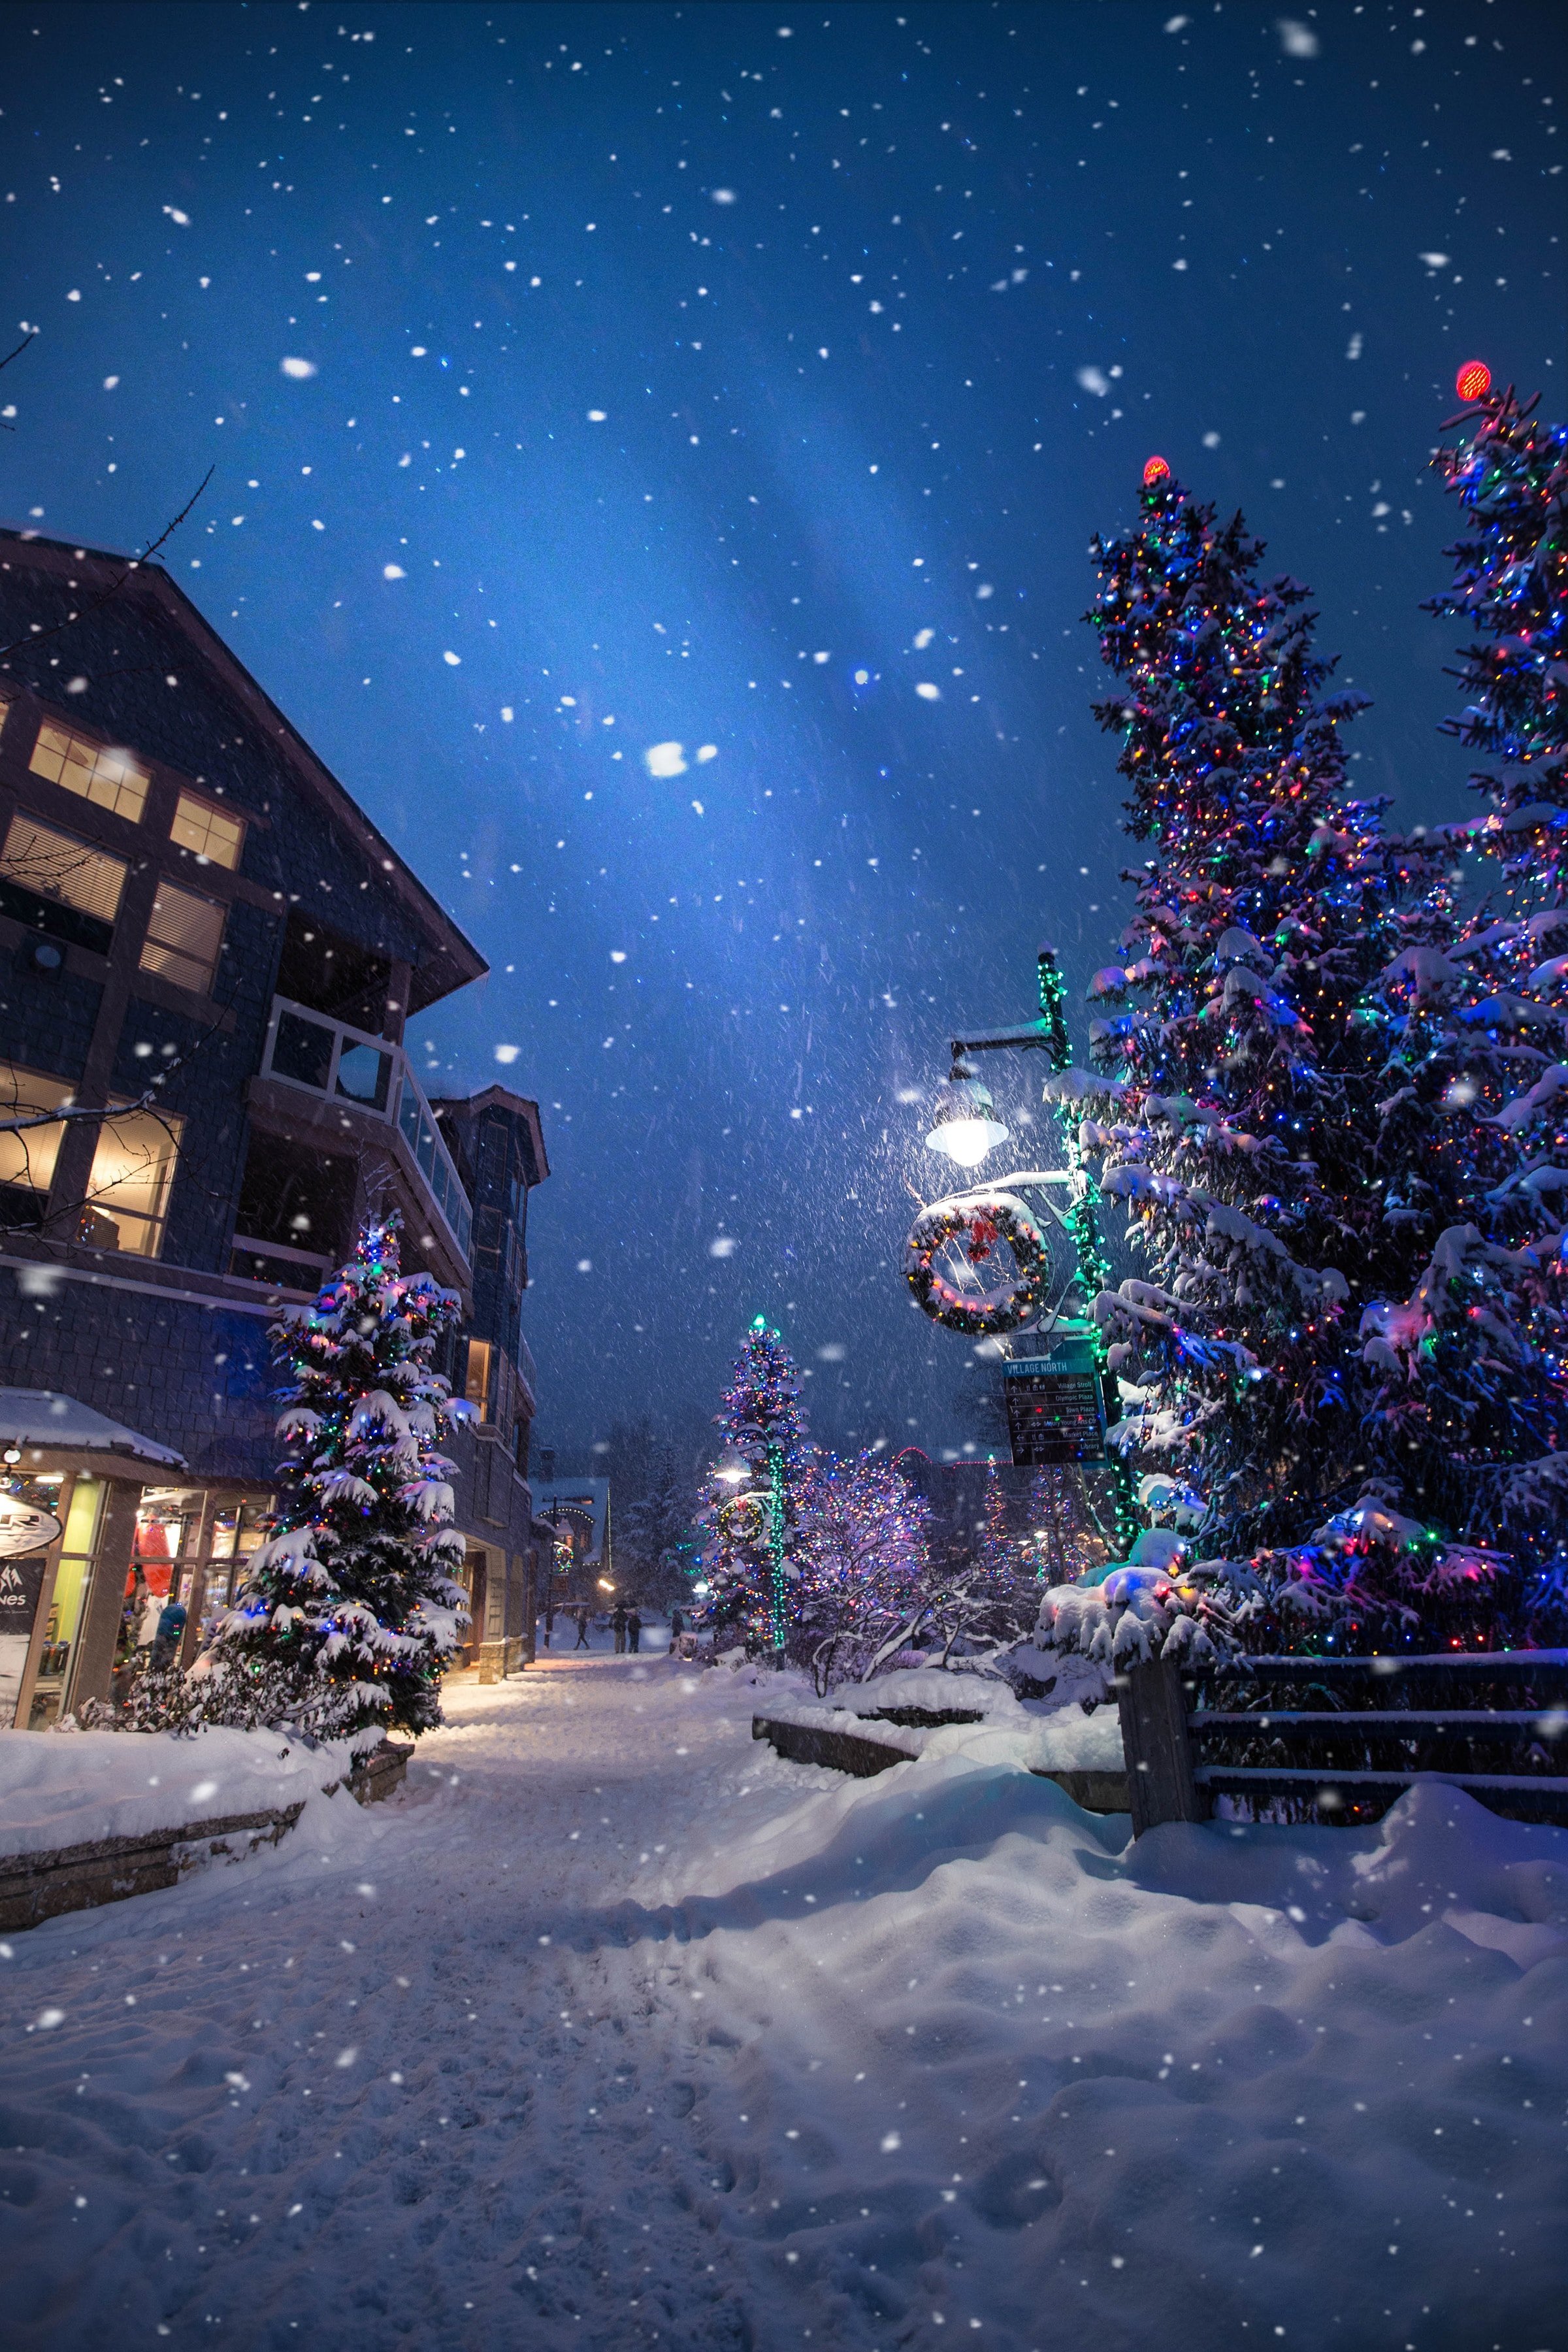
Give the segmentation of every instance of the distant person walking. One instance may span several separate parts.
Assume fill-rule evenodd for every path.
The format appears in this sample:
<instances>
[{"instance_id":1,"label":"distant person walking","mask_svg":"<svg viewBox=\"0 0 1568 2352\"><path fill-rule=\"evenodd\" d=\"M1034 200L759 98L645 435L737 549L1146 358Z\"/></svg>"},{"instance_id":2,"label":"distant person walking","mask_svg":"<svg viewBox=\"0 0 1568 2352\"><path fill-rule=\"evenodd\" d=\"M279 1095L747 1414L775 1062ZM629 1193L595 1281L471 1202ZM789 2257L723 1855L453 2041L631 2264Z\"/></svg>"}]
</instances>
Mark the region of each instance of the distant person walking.
<instances>
[{"instance_id":1,"label":"distant person walking","mask_svg":"<svg viewBox=\"0 0 1568 2352\"><path fill-rule=\"evenodd\" d=\"M614 1646L616 1654L625 1654L626 1646L627 1615L624 1603L617 1603L613 1615Z\"/></svg>"},{"instance_id":2,"label":"distant person walking","mask_svg":"<svg viewBox=\"0 0 1568 2352\"><path fill-rule=\"evenodd\" d=\"M626 1624L627 1646L632 1654L639 1652L642 1623L639 1612L634 1607L628 1615Z\"/></svg>"},{"instance_id":3,"label":"distant person walking","mask_svg":"<svg viewBox=\"0 0 1568 2352\"><path fill-rule=\"evenodd\" d=\"M670 1648L672 1652L676 1650L684 1631L684 1617L679 1608L672 1608L669 1613L670 1635Z\"/></svg>"},{"instance_id":4,"label":"distant person walking","mask_svg":"<svg viewBox=\"0 0 1568 2352\"><path fill-rule=\"evenodd\" d=\"M588 1635L589 1621L589 1610L584 1605L576 1610L577 1638L574 1647L578 1649L586 1649L590 1647Z\"/></svg>"}]
</instances>

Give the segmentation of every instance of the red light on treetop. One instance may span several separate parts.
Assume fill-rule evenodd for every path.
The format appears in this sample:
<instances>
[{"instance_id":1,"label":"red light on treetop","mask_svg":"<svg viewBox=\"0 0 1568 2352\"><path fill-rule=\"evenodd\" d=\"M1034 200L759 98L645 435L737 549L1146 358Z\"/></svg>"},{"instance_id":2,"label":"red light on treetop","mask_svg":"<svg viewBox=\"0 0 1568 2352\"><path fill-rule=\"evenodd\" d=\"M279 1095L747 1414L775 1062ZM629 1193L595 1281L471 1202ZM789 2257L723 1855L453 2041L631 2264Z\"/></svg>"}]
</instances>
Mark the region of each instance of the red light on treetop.
<instances>
[{"instance_id":1,"label":"red light on treetop","mask_svg":"<svg viewBox=\"0 0 1568 2352\"><path fill-rule=\"evenodd\" d=\"M1467 403L1479 400L1486 394L1491 384L1490 371L1485 362L1479 360L1473 360L1463 364L1458 373L1456 386L1458 396Z\"/></svg>"},{"instance_id":2,"label":"red light on treetop","mask_svg":"<svg viewBox=\"0 0 1568 2352\"><path fill-rule=\"evenodd\" d=\"M1142 480L1145 488L1152 488L1170 478L1171 469L1166 460L1156 454L1148 458L1142 470Z\"/></svg>"}]
</instances>

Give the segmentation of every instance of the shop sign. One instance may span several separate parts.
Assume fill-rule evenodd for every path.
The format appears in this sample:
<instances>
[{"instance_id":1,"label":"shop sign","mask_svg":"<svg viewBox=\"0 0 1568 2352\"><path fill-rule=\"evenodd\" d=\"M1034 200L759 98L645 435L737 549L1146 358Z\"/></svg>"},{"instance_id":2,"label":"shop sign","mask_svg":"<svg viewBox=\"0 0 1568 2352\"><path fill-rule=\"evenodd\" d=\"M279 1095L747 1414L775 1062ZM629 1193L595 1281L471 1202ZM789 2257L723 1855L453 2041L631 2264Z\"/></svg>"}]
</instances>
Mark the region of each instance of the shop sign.
<instances>
[{"instance_id":1,"label":"shop sign","mask_svg":"<svg viewBox=\"0 0 1568 2352\"><path fill-rule=\"evenodd\" d=\"M15 1496L0 1495L0 1560L9 1560L43 1551L61 1535L61 1523L57 1517Z\"/></svg>"},{"instance_id":2,"label":"shop sign","mask_svg":"<svg viewBox=\"0 0 1568 2352\"><path fill-rule=\"evenodd\" d=\"M0 1558L0 1727L11 1727L18 1702L30 1638L40 1598L45 1562L42 1555L26 1559ZM33 1517L47 1518L48 1515L34 1512Z\"/></svg>"}]
</instances>

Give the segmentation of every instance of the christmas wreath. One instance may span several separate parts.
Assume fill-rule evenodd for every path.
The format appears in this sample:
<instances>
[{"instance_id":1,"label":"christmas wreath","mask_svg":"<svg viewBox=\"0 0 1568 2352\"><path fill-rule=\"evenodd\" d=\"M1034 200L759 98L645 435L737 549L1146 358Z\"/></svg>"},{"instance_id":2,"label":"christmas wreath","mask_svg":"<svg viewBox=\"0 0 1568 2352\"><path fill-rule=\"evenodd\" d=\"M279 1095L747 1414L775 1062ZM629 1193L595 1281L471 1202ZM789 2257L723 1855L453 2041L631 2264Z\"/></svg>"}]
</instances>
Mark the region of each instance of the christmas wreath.
<instances>
[{"instance_id":1,"label":"christmas wreath","mask_svg":"<svg viewBox=\"0 0 1568 2352\"><path fill-rule=\"evenodd\" d=\"M1040 1307L1049 1269L1049 1254L1042 1230L1022 1201L1010 1194L999 1192L937 1202L922 1210L911 1228L906 1247L905 1276L921 1309L946 1327L973 1337L1013 1330L1031 1319ZM989 1288L961 1290L936 1270L936 1258L949 1244L960 1244L970 1266L985 1267L1003 1240L1009 1245L1016 1271Z\"/></svg>"}]
</instances>

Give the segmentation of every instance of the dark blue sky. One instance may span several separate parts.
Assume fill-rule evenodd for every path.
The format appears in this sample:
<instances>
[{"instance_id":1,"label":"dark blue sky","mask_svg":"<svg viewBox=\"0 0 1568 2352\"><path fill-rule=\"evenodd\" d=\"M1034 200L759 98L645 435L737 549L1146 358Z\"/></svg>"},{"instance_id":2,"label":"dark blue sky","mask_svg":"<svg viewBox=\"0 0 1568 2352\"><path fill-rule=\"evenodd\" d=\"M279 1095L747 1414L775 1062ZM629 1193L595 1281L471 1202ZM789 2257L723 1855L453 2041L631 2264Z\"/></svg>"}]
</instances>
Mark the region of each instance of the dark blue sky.
<instances>
[{"instance_id":1,"label":"dark blue sky","mask_svg":"<svg viewBox=\"0 0 1568 2352\"><path fill-rule=\"evenodd\" d=\"M916 1316L898 1275L910 1195L946 1189L919 1138L952 1024L1028 1016L1037 940L1058 942L1077 998L1123 917L1114 746L1093 729L1088 538L1127 520L1147 454L1251 522L1320 601L1323 640L1376 706L1358 725L1359 778L1414 821L1463 806L1463 756L1436 737L1447 637L1417 606L1440 583L1452 517L1425 467L1459 360L1475 352L1562 411L1563 11L1555 2L1275 11L1245 5L377 6L11 6L0 118L1 326L39 330L3 383L16 429L0 449L4 519L111 547L143 542L216 467L170 568L491 959L492 979L418 1026L433 1091L504 1080L542 1099L555 1174L534 1205L529 1327L544 1380L541 1436L574 1450L639 1410L689 1430L711 1406L744 1323L765 1310L814 1371L806 1395L823 1435L954 1444L949 1404L968 1346ZM1025 1066L988 1072L1009 1116L1028 1106Z\"/></svg>"}]
</instances>

